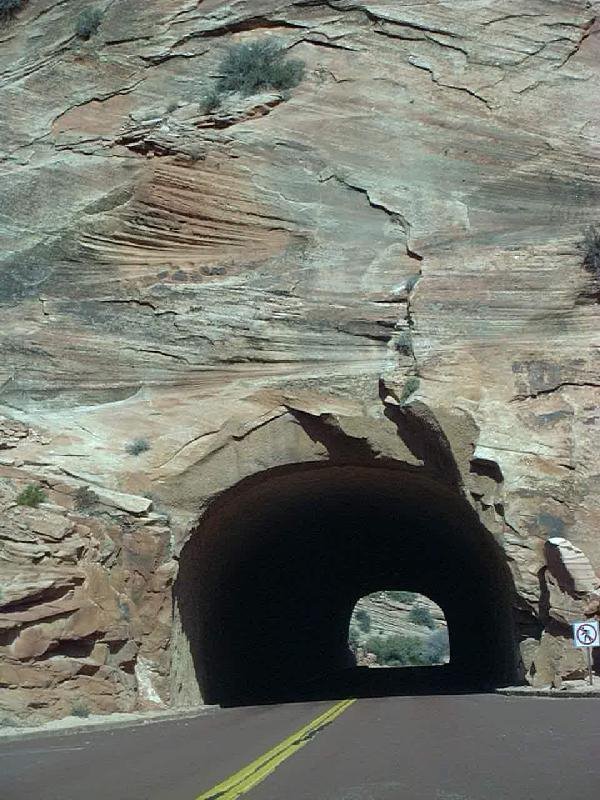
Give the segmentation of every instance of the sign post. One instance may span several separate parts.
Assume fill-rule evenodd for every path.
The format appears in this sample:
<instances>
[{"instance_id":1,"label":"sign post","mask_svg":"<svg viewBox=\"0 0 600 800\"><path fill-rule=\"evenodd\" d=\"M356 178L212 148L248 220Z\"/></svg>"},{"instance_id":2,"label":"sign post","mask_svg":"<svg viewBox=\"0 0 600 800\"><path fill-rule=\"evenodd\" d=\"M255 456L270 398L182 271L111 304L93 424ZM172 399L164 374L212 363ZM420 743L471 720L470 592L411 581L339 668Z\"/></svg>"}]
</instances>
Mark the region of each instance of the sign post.
<instances>
[{"instance_id":1,"label":"sign post","mask_svg":"<svg viewBox=\"0 0 600 800\"><path fill-rule=\"evenodd\" d=\"M592 648L600 646L600 633L598 620L586 620L572 623L574 647L585 648L586 652L589 682L593 686L592 655Z\"/></svg>"}]
</instances>

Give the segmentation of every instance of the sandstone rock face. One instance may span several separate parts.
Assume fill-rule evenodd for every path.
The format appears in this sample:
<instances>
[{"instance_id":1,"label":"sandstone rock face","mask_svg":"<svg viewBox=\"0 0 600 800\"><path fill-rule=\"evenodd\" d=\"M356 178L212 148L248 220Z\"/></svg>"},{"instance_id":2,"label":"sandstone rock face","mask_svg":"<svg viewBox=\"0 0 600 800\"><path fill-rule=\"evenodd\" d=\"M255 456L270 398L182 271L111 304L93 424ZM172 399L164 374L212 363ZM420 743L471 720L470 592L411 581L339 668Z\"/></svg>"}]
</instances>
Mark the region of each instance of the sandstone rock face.
<instances>
[{"instance_id":1,"label":"sandstone rock face","mask_svg":"<svg viewBox=\"0 0 600 800\"><path fill-rule=\"evenodd\" d=\"M524 674L539 683L577 672L579 654L568 651L569 621L595 612L600 562L599 307L578 247L584 228L600 219L599 3L582 0L462 1L333 0L305 4L282 0L150 0L108 5L98 34L83 42L74 35L75 18L85 3L27 2L11 23L0 28L1 162L0 339L0 704L4 718L33 720L68 714L84 702L89 711L123 710L199 698L191 672L171 594L179 555L213 499L245 479L302 463L367 458L419 470L467 501L498 544L511 571ZM287 95L230 96L211 114L203 109L227 46L261 36L277 36L306 66L305 80ZM592 565L566 586L547 561L546 539L567 538ZM37 509L15 505L17 493L31 483L42 485L48 497ZM151 446L134 456L126 448L137 437Z\"/></svg>"},{"instance_id":2,"label":"sandstone rock face","mask_svg":"<svg viewBox=\"0 0 600 800\"><path fill-rule=\"evenodd\" d=\"M36 508L20 507L14 503L14 489L31 476L27 468L0 467L2 592L0 596L0 637L3 658L0 664L0 702L5 722L23 719L30 721L75 713L126 711L160 701L161 682L164 692L169 680L169 660L166 652L170 641L172 609L169 589L176 567L169 559L169 530L164 516L150 512L136 518L102 501L78 510L75 500L76 482L58 479L53 471L34 470L35 477L49 487L48 501ZM135 672L141 659L154 665L153 693L143 693Z\"/></svg>"}]
</instances>

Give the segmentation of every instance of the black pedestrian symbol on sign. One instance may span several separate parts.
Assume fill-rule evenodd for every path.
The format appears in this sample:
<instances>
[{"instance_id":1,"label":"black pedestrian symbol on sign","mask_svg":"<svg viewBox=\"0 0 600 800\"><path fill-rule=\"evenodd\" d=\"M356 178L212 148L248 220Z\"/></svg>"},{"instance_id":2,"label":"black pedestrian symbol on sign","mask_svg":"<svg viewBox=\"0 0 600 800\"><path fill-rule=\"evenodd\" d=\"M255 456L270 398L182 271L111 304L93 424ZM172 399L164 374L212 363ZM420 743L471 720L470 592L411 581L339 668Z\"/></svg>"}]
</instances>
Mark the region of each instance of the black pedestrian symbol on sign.
<instances>
[{"instance_id":1,"label":"black pedestrian symbol on sign","mask_svg":"<svg viewBox=\"0 0 600 800\"><path fill-rule=\"evenodd\" d=\"M576 636L579 643L583 645L592 645L596 640L597 636L595 628L591 625L583 624L578 627L576 632Z\"/></svg>"}]
</instances>

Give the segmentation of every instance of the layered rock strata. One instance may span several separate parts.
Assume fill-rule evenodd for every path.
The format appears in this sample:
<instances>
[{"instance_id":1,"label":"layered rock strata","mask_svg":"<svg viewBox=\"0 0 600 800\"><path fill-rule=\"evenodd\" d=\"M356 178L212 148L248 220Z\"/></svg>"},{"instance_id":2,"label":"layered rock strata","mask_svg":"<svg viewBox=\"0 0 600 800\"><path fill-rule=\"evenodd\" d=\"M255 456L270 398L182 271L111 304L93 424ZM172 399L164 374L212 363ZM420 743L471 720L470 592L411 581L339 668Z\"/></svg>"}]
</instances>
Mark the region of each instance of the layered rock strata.
<instances>
[{"instance_id":1,"label":"layered rock strata","mask_svg":"<svg viewBox=\"0 0 600 800\"><path fill-rule=\"evenodd\" d=\"M0 306L2 318L0 373L0 706L6 720L39 720L71 713L123 710L199 699L197 687L181 688L189 673L171 593L179 555L213 498L244 479L286 465L357 457L397 462L425 472L469 502L501 548L514 581L514 607L525 676L535 684L579 673L584 660L569 647L569 621L594 612L600 562L599 305L579 247L584 229L600 219L599 5L585 0L518 0L408 3L386 0L285 1L153 0L99 4L105 12L98 33L85 42L74 35L75 18L85 2L29 1L0 32L0 128ZM226 97L218 109L206 114L203 99L214 87L220 61L231 43L276 35L306 66L305 80L289 93ZM590 562L584 581L565 581L545 542L566 537ZM35 509L16 505L17 494L29 484L41 485L48 499ZM126 451L138 437L150 446L136 455ZM399 437L394 413L405 421Z\"/></svg>"}]
</instances>

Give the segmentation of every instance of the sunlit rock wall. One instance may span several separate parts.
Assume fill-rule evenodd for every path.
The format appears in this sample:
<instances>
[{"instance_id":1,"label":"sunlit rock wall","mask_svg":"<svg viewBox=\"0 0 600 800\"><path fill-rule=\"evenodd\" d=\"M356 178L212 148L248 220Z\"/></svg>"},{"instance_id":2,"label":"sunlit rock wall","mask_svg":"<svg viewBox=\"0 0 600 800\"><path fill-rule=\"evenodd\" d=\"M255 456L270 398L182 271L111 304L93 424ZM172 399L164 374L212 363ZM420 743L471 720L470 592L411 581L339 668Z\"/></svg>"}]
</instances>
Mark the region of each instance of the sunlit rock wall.
<instances>
[{"instance_id":1,"label":"sunlit rock wall","mask_svg":"<svg viewBox=\"0 0 600 800\"><path fill-rule=\"evenodd\" d=\"M583 662L568 646L568 620L589 607L597 575L582 589L552 583L544 542L566 536L599 568L599 307L578 246L585 227L600 220L599 4L580 0L343 1L298 3L282 0L151 0L108 3L99 31L86 42L74 36L76 16L88 3L32 0L0 32L0 237L1 388L0 489L0 705L8 721L162 705L173 702L182 654L173 655L171 587L181 547L209 499L246 476L284 464L334 457L306 428L315 419L375 458L408 458L384 412L401 406L424 436L420 463L452 464L452 479L504 549L515 583L515 604L526 674L533 682L576 673ZM227 46L261 36L277 36L306 66L305 80L288 94L227 97L214 113L204 113L203 98L212 90ZM35 510L15 505L17 494L31 482L43 486L48 500ZM137 438L151 446L135 456L125 450Z\"/></svg>"}]
</instances>

